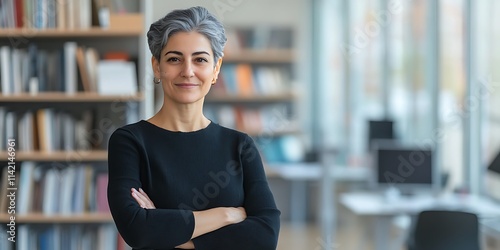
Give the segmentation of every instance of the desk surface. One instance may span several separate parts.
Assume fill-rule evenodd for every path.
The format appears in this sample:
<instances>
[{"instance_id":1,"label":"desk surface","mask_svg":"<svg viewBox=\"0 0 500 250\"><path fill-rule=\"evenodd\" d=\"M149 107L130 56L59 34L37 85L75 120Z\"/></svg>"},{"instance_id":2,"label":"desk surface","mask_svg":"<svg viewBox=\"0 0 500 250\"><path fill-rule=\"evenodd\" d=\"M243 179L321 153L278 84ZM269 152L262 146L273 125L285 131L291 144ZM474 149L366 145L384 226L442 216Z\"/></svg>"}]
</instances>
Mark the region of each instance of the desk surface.
<instances>
[{"instance_id":1,"label":"desk surface","mask_svg":"<svg viewBox=\"0 0 500 250\"><path fill-rule=\"evenodd\" d=\"M500 239L500 218L494 218L492 219L485 219L481 220L481 224L482 226L483 232L495 238Z\"/></svg>"},{"instance_id":2,"label":"desk surface","mask_svg":"<svg viewBox=\"0 0 500 250\"><path fill-rule=\"evenodd\" d=\"M316 163L296 163L292 164L273 164L267 167L266 174L270 177L278 177L289 180L318 180L323 177L324 169L320 164ZM336 180L341 181L367 181L369 177L369 169L366 167L355 167L335 165L331 167L330 172L331 176Z\"/></svg>"},{"instance_id":3,"label":"desk surface","mask_svg":"<svg viewBox=\"0 0 500 250\"><path fill-rule=\"evenodd\" d=\"M432 209L452 209L470 211L475 213L482 217L496 217L500 216L500 204L489 199L476 196L449 194L437 196L420 194L408 197L403 196L389 201L382 193L365 192L359 193L345 193L341 195L340 200L341 203L356 214L368 216L392 216L400 214L415 214L423 210Z\"/></svg>"},{"instance_id":4,"label":"desk surface","mask_svg":"<svg viewBox=\"0 0 500 250\"><path fill-rule=\"evenodd\" d=\"M373 225L377 229L372 229L375 235L375 249L380 250L392 249L389 242L390 237L389 226L393 218L398 215L414 215L424 210L433 209L439 209L462 210L473 212L479 216L483 231L491 235L496 238L500 233L496 227L499 226L494 220L500 221L500 204L487 198L475 196L450 194L438 196L418 194L414 196L403 196L388 200L382 193L367 192L362 193L345 193L340 196L340 203L349 209L358 216L370 216L376 219ZM490 224L482 223L491 220Z\"/></svg>"}]
</instances>

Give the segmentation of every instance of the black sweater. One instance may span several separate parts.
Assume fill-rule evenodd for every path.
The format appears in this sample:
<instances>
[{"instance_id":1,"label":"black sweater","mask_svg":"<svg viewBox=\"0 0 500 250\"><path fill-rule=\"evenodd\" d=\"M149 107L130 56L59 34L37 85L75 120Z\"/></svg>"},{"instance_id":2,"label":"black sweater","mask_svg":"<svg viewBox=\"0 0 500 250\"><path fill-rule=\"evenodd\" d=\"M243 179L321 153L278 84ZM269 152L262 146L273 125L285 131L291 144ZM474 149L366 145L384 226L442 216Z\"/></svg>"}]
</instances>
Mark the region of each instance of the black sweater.
<instances>
[{"instance_id":1,"label":"black sweater","mask_svg":"<svg viewBox=\"0 0 500 250\"><path fill-rule=\"evenodd\" d=\"M279 220L280 212L276 206L268 185L259 153L252 139L246 134L220 126L212 122L206 128L192 132L177 132L169 131L143 120L118 129L113 133L109 141L108 160L109 171L108 200L112 215L119 232L127 243L135 249L171 249L190 240L194 229L194 218L192 211L204 210L216 207L244 207L248 216L243 222L227 226L193 239L196 250L213 249L264 250L276 248L280 224ZM130 194L132 186L137 189L141 187L148 195L155 205L156 209L142 209Z\"/></svg>"}]
</instances>

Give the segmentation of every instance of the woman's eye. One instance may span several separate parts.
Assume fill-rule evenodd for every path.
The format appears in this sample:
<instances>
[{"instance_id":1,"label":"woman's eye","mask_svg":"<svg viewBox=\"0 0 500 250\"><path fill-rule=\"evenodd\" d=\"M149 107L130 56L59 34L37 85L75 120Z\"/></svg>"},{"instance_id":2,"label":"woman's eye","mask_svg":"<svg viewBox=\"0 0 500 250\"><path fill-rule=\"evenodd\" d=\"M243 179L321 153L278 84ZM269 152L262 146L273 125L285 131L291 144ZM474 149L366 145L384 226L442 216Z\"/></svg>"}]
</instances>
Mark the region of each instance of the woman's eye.
<instances>
[{"instance_id":1,"label":"woman's eye","mask_svg":"<svg viewBox=\"0 0 500 250\"><path fill-rule=\"evenodd\" d=\"M175 57L170 57L172 58L168 58L167 61L168 62L176 62L180 61L180 59Z\"/></svg>"},{"instance_id":2,"label":"woman's eye","mask_svg":"<svg viewBox=\"0 0 500 250\"><path fill-rule=\"evenodd\" d=\"M196 60L195 58L196 62L200 62L200 63L204 62L208 62L208 60L204 58L196 58Z\"/></svg>"}]
</instances>

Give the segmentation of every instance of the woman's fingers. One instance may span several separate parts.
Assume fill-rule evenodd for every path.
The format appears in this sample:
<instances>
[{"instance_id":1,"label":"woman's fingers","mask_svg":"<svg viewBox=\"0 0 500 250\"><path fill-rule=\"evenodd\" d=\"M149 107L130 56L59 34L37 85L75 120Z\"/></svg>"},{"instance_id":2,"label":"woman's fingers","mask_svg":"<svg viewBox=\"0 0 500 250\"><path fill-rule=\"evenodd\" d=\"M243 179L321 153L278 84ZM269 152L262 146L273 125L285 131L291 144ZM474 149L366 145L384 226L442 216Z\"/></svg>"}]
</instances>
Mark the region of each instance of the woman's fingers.
<instances>
[{"instance_id":1,"label":"woman's fingers","mask_svg":"<svg viewBox=\"0 0 500 250\"><path fill-rule=\"evenodd\" d=\"M145 208L146 205L142 198L142 195L134 188L131 189L131 190L133 198L137 201L140 207Z\"/></svg>"},{"instance_id":2,"label":"woman's fingers","mask_svg":"<svg viewBox=\"0 0 500 250\"><path fill-rule=\"evenodd\" d=\"M156 208L155 207L153 203L145 192L140 188L139 191L134 188L131 189L133 198L135 199L142 208L152 209Z\"/></svg>"}]
</instances>

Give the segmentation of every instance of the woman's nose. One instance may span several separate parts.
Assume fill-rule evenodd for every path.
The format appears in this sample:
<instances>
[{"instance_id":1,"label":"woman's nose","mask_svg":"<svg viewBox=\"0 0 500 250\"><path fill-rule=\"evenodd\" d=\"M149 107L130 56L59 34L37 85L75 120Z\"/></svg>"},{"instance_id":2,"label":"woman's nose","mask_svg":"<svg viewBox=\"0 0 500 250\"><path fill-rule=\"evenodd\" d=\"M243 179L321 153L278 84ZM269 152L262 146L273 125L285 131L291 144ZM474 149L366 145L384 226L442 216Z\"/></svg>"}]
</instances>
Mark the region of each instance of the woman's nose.
<instances>
[{"instance_id":1,"label":"woman's nose","mask_svg":"<svg viewBox=\"0 0 500 250\"><path fill-rule=\"evenodd\" d=\"M194 75L192 64L190 61L186 61L183 66L184 66L182 71L181 74L182 77L190 78L191 77Z\"/></svg>"}]
</instances>

